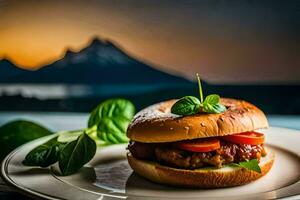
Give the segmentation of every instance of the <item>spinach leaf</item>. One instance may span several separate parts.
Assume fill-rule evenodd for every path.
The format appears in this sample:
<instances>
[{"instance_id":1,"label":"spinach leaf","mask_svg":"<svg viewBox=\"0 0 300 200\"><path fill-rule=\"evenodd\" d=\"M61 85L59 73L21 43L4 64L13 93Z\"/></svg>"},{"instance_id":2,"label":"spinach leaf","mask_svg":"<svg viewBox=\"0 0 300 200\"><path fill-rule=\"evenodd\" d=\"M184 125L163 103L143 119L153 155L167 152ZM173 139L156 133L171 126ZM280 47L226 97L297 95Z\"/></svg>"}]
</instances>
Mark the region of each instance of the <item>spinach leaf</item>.
<instances>
[{"instance_id":1,"label":"spinach leaf","mask_svg":"<svg viewBox=\"0 0 300 200\"><path fill-rule=\"evenodd\" d=\"M99 121L97 129L98 135L99 138L104 141L108 144L115 144L122 143L126 143L129 141L127 137L126 136L126 131L130 121L124 118L120 117L116 116L118 117L110 118L103 118Z\"/></svg>"},{"instance_id":2,"label":"spinach leaf","mask_svg":"<svg viewBox=\"0 0 300 200\"><path fill-rule=\"evenodd\" d=\"M57 142L57 137L54 138L39 146L30 151L26 156L24 161L23 162L24 165L30 166L34 166L47 167L53 164L58 161L60 151L64 145L65 144Z\"/></svg>"},{"instance_id":3,"label":"spinach leaf","mask_svg":"<svg viewBox=\"0 0 300 200\"><path fill-rule=\"evenodd\" d=\"M52 134L52 132L46 128L36 123L30 122L31 121L20 120L16 120L18 121L13 121L6 124L0 127L0 145L1 149L0 154L0 160L1 160L10 152L17 147L25 143L38 138Z\"/></svg>"},{"instance_id":4,"label":"spinach leaf","mask_svg":"<svg viewBox=\"0 0 300 200\"><path fill-rule=\"evenodd\" d=\"M101 118L112 118L117 117L130 121L133 117L135 113L135 108L133 104L128 100L124 99L110 99L103 102L96 107L91 113L88 122L88 127L91 127L98 124Z\"/></svg>"},{"instance_id":5,"label":"spinach leaf","mask_svg":"<svg viewBox=\"0 0 300 200\"><path fill-rule=\"evenodd\" d=\"M62 173L62 175L68 175L72 174L76 172L85 164L91 160L94 156L96 152L96 145L95 141L90 138L86 133L82 133L77 139L77 140L70 142L69 143L65 145L60 154L59 161L59 167Z\"/></svg>"},{"instance_id":6,"label":"spinach leaf","mask_svg":"<svg viewBox=\"0 0 300 200\"><path fill-rule=\"evenodd\" d=\"M124 99L112 99L105 101L95 108L92 112L89 119L88 123L88 127L92 127L97 126L97 134L99 138L107 144L111 144L124 143L128 142L128 138L126 136L126 132L127 128L135 113L135 108L133 104L129 101Z\"/></svg>"},{"instance_id":7,"label":"spinach leaf","mask_svg":"<svg viewBox=\"0 0 300 200\"><path fill-rule=\"evenodd\" d=\"M200 104L201 106L199 99L193 96L185 96L177 101L171 108L171 113L179 115L190 115L198 113L200 110Z\"/></svg>"},{"instance_id":8,"label":"spinach leaf","mask_svg":"<svg viewBox=\"0 0 300 200\"><path fill-rule=\"evenodd\" d=\"M95 156L97 146L101 146L109 144L122 143L128 142L128 138L126 136L126 130L135 113L134 105L130 101L123 99L110 99L100 104L92 111L88 121L88 128L80 130L59 132L57 137L37 147L28 153L23 163L25 165L46 167L58 161L59 167L63 175L69 175L74 173Z\"/></svg>"}]
</instances>

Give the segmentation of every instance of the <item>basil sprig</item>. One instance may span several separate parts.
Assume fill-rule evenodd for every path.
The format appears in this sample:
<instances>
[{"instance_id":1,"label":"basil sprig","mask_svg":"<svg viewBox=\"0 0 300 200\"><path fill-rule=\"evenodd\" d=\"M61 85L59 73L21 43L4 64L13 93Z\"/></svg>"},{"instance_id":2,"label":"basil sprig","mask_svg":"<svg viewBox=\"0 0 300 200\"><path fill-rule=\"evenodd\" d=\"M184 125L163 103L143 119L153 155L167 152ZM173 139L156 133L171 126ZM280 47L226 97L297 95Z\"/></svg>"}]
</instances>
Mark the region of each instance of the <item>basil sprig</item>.
<instances>
[{"instance_id":1,"label":"basil sprig","mask_svg":"<svg viewBox=\"0 0 300 200\"><path fill-rule=\"evenodd\" d=\"M177 101L171 108L171 112L175 114L182 115L190 115L198 113L200 109L200 104L201 104L198 98L193 96L185 96Z\"/></svg>"},{"instance_id":2,"label":"basil sprig","mask_svg":"<svg viewBox=\"0 0 300 200\"><path fill-rule=\"evenodd\" d=\"M221 113L225 111L226 111L226 107L220 103L220 96L216 94L211 94L206 97L204 101L200 106L201 109L202 107L202 111L208 113L214 114Z\"/></svg>"},{"instance_id":3,"label":"basil sprig","mask_svg":"<svg viewBox=\"0 0 300 200\"><path fill-rule=\"evenodd\" d=\"M251 160L237 163L233 163L230 165L235 166L236 166L244 168L249 170L254 171L258 173L261 173L261 169L259 165L259 163L257 159L253 159Z\"/></svg>"},{"instance_id":4,"label":"basil sprig","mask_svg":"<svg viewBox=\"0 0 300 200\"><path fill-rule=\"evenodd\" d=\"M95 154L97 146L101 146L113 144L125 143L129 142L126 136L126 130L135 113L135 107L131 102L125 99L109 99L98 105L91 113L88 122L88 128L80 130L66 131L62 131L57 133L58 136L35 148L28 153L25 158L22 164L29 166L34 166L47 167L57 162L61 171L62 175L69 175L74 173L93 158Z\"/></svg>"},{"instance_id":5,"label":"basil sprig","mask_svg":"<svg viewBox=\"0 0 300 200\"><path fill-rule=\"evenodd\" d=\"M179 115L191 115L196 114L200 112L203 112L211 114L223 113L222 112L226 111L226 107L220 103L220 96L216 94L212 94L208 95L203 101L203 94L202 87L199 75L197 74L196 73L197 77L199 90L200 97L200 101L197 97L191 96L187 96L183 97L176 102L172 107L171 109L171 113Z\"/></svg>"}]
</instances>

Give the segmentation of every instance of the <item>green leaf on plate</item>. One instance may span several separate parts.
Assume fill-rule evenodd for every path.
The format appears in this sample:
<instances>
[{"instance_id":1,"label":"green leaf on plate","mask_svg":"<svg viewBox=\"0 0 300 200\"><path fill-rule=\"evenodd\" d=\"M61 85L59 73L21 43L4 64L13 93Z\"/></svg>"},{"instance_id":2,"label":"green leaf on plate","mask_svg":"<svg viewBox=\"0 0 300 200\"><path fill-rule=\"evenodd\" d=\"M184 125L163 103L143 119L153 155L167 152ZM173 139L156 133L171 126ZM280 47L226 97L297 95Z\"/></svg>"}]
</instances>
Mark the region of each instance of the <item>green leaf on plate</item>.
<instances>
[{"instance_id":1,"label":"green leaf on plate","mask_svg":"<svg viewBox=\"0 0 300 200\"><path fill-rule=\"evenodd\" d=\"M65 145L60 154L59 161L59 167L62 173L62 175L68 175L72 174L76 172L83 166L93 158L96 152L96 144L94 140L89 137L86 133L82 133L77 139L77 140L70 142L69 143Z\"/></svg>"},{"instance_id":2,"label":"green leaf on plate","mask_svg":"<svg viewBox=\"0 0 300 200\"><path fill-rule=\"evenodd\" d=\"M88 127L96 127L97 135L99 139L103 141L107 144L111 144L124 143L128 142L128 138L126 136L126 132L127 128L135 113L135 108L133 104L129 100L123 99L111 99L106 101L105 101L95 108L90 115L88 122Z\"/></svg>"},{"instance_id":3,"label":"green leaf on plate","mask_svg":"<svg viewBox=\"0 0 300 200\"><path fill-rule=\"evenodd\" d=\"M47 167L53 164L58 161L60 151L62 148L64 144L57 142L57 137L56 137L52 139L41 145L40 145L29 152L26 156L24 161L23 162L24 165L30 166L34 166Z\"/></svg>"},{"instance_id":4,"label":"green leaf on plate","mask_svg":"<svg viewBox=\"0 0 300 200\"><path fill-rule=\"evenodd\" d=\"M115 117L113 118L103 118L99 121L97 129L98 135L99 138L104 141L108 144L114 144L123 143L127 143L129 140L126 135L126 131L130 121L124 118L120 117Z\"/></svg>"}]
</instances>

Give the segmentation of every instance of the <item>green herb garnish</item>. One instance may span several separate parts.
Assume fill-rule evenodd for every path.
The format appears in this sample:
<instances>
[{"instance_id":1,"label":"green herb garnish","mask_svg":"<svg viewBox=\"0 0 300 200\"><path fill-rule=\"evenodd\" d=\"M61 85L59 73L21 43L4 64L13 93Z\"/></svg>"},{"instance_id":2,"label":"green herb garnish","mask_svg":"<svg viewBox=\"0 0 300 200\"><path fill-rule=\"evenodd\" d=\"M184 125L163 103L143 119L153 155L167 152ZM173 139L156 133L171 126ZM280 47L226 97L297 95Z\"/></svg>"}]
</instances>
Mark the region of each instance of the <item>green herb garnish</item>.
<instances>
[{"instance_id":1,"label":"green herb garnish","mask_svg":"<svg viewBox=\"0 0 300 200\"><path fill-rule=\"evenodd\" d=\"M261 173L261 169L259 165L259 163L257 159L253 159L251 160L237 163L233 163L229 165L241 167L246 169L260 173Z\"/></svg>"},{"instance_id":2,"label":"green herb garnish","mask_svg":"<svg viewBox=\"0 0 300 200\"><path fill-rule=\"evenodd\" d=\"M240 166L249 170L255 171L259 173L261 173L261 169L260 167L257 159L253 159L248 161L242 162L240 162L239 165Z\"/></svg>"},{"instance_id":3,"label":"green herb garnish","mask_svg":"<svg viewBox=\"0 0 300 200\"><path fill-rule=\"evenodd\" d=\"M109 99L98 105L91 113L88 122L88 128L80 130L68 131L62 131L57 133L58 136L35 148L27 154L23 163L24 165L31 166L47 167L57 162L58 162L62 175L69 175L74 173L93 158L95 154L97 146L101 146L113 144L125 143L129 142L126 136L126 130L135 113L135 107L130 101L123 99Z\"/></svg>"},{"instance_id":4,"label":"green herb garnish","mask_svg":"<svg viewBox=\"0 0 300 200\"><path fill-rule=\"evenodd\" d=\"M200 102L198 98L193 96L185 96L177 101L171 108L171 112L175 114L182 115L190 115L195 114L199 112L201 103Z\"/></svg>"},{"instance_id":5,"label":"green herb garnish","mask_svg":"<svg viewBox=\"0 0 300 200\"><path fill-rule=\"evenodd\" d=\"M187 96L183 97L180 99L172 106L171 111L173 114L184 115L191 115L196 114L200 112L203 112L213 114L221 113L225 111L226 111L226 107L220 103L220 96L216 94L212 94L208 95L203 101L203 94L201 82L200 78L198 74L196 74L198 82L200 101L197 97L191 96Z\"/></svg>"},{"instance_id":6,"label":"green herb garnish","mask_svg":"<svg viewBox=\"0 0 300 200\"><path fill-rule=\"evenodd\" d=\"M226 107L220 103L219 104L220 98L220 96L216 94L212 94L207 96L201 106L203 112L215 114L217 113L221 113L225 111L226 111Z\"/></svg>"}]
</instances>

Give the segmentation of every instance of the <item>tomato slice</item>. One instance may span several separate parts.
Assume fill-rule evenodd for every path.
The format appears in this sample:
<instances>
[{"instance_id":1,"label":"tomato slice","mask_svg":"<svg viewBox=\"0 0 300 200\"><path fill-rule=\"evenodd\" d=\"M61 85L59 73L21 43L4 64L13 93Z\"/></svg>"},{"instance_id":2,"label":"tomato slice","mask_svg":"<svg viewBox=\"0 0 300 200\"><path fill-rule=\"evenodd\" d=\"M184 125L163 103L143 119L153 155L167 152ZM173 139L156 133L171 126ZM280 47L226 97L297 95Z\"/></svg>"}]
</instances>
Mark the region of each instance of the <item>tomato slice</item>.
<instances>
[{"instance_id":1,"label":"tomato slice","mask_svg":"<svg viewBox=\"0 0 300 200\"><path fill-rule=\"evenodd\" d=\"M256 145L263 144L264 142L264 134L252 131L253 132L246 132L238 134L226 136L225 136L221 138L232 143L245 144Z\"/></svg>"},{"instance_id":2,"label":"tomato slice","mask_svg":"<svg viewBox=\"0 0 300 200\"><path fill-rule=\"evenodd\" d=\"M194 152L207 152L215 150L220 148L220 142L218 139L212 138L209 138L205 139L197 139L186 141L182 141L175 144L177 147L183 150Z\"/></svg>"}]
</instances>

